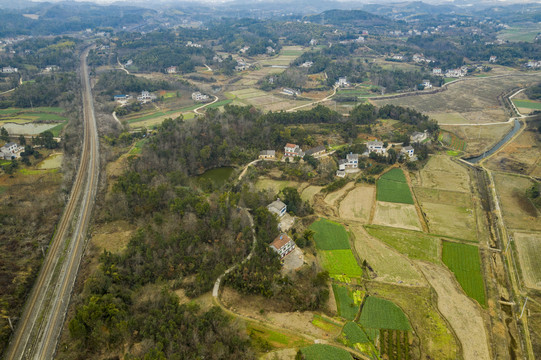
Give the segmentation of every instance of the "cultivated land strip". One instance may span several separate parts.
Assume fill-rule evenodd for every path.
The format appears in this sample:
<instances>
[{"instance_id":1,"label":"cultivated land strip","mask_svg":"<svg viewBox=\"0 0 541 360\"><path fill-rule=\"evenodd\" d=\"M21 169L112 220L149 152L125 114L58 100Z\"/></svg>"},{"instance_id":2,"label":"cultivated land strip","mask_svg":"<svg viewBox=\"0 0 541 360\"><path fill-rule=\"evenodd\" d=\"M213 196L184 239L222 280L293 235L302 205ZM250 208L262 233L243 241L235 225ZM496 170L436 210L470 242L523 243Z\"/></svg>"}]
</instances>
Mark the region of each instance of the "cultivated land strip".
<instances>
[{"instance_id":1,"label":"cultivated land strip","mask_svg":"<svg viewBox=\"0 0 541 360\"><path fill-rule=\"evenodd\" d=\"M81 73L84 113L84 140L81 160L69 200L41 269L6 353L5 359L52 359L55 353L58 337L61 331L73 287L85 245L86 231L89 221L96 194L99 172L98 140L86 58L90 47L81 54Z\"/></svg>"}]
</instances>

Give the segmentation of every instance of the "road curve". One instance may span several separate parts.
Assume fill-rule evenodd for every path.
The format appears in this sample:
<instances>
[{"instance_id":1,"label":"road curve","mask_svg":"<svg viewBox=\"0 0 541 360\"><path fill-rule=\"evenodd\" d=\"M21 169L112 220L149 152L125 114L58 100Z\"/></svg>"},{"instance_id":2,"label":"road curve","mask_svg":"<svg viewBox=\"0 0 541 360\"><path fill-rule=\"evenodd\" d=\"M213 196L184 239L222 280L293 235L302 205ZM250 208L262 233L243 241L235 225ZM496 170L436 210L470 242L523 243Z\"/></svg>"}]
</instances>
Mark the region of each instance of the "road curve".
<instances>
[{"instance_id":1,"label":"road curve","mask_svg":"<svg viewBox=\"0 0 541 360\"><path fill-rule=\"evenodd\" d=\"M81 77L84 112L84 137L80 165L72 189L70 197L33 288L28 298L21 318L16 325L16 329L5 355L5 359L53 359L59 335L61 331L73 287L85 245L85 236L96 194L99 174L98 138L86 58L90 47L81 54Z\"/></svg>"}]
</instances>

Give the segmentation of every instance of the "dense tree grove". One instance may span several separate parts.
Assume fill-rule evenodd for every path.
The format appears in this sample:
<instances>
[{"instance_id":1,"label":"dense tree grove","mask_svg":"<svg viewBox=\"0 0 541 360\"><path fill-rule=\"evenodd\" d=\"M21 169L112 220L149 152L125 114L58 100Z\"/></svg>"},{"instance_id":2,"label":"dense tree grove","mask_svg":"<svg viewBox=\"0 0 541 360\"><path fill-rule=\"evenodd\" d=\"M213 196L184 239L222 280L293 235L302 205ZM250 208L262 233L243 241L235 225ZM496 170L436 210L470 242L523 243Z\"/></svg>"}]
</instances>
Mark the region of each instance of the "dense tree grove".
<instances>
[{"instance_id":1,"label":"dense tree grove","mask_svg":"<svg viewBox=\"0 0 541 360\"><path fill-rule=\"evenodd\" d=\"M535 85L530 87L525 90L525 93L528 97L529 98L533 100L537 100L541 99L541 83L539 83Z\"/></svg>"},{"instance_id":2,"label":"dense tree grove","mask_svg":"<svg viewBox=\"0 0 541 360\"><path fill-rule=\"evenodd\" d=\"M166 81L155 81L128 74L122 71L112 71L101 74L97 83L95 89L106 95L112 96L116 94L135 93L133 92L149 91L164 90L171 89L172 85Z\"/></svg>"},{"instance_id":3,"label":"dense tree grove","mask_svg":"<svg viewBox=\"0 0 541 360\"><path fill-rule=\"evenodd\" d=\"M47 106L66 106L74 100L79 93L78 86L79 80L75 73L65 73L55 73L48 75L40 75L35 78L35 81L25 83L16 88L9 100L5 100L11 106L26 108L30 107Z\"/></svg>"}]
</instances>

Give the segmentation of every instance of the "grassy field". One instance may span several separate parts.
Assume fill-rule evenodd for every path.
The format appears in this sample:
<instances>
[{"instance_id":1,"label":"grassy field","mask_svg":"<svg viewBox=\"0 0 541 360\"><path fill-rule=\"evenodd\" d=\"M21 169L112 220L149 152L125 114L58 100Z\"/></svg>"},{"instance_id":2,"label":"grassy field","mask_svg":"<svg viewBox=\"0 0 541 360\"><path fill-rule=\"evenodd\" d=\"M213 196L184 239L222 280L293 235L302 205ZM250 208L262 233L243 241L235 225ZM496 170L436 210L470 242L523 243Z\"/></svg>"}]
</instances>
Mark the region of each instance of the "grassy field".
<instances>
[{"instance_id":1,"label":"grassy field","mask_svg":"<svg viewBox=\"0 0 541 360\"><path fill-rule=\"evenodd\" d=\"M399 203L410 204L414 204L412 195L402 170L400 169L393 169L386 173L379 178L377 182L377 192L376 196L378 201L382 201Z\"/></svg>"},{"instance_id":2,"label":"grassy field","mask_svg":"<svg viewBox=\"0 0 541 360\"><path fill-rule=\"evenodd\" d=\"M300 349L303 355L305 360L354 360L350 353L345 350L328 345L324 344L314 344L307 347Z\"/></svg>"},{"instance_id":3,"label":"grassy field","mask_svg":"<svg viewBox=\"0 0 541 360\"><path fill-rule=\"evenodd\" d=\"M440 239L434 236L417 231L405 230L388 227L372 225L369 225L365 227L369 234L386 243L400 252L413 259L423 260L435 263L439 263L438 251Z\"/></svg>"},{"instance_id":4,"label":"grassy field","mask_svg":"<svg viewBox=\"0 0 541 360\"><path fill-rule=\"evenodd\" d=\"M353 345L358 343L362 344L372 342L377 336L377 331L373 329L369 329L368 331L363 330L359 325L354 322L349 321L344 327L343 330L343 336L347 339L348 345L352 346Z\"/></svg>"},{"instance_id":5,"label":"grassy field","mask_svg":"<svg viewBox=\"0 0 541 360\"><path fill-rule=\"evenodd\" d=\"M464 118L460 113L454 112L435 112L428 115L432 118L438 122L438 124L442 125L447 124L456 124L467 123L467 119Z\"/></svg>"},{"instance_id":6,"label":"grassy field","mask_svg":"<svg viewBox=\"0 0 541 360\"><path fill-rule=\"evenodd\" d=\"M503 30L498 33L498 38L512 42L533 42L540 31L541 33L541 26L537 25L537 26L533 25L533 26L516 27L512 27Z\"/></svg>"},{"instance_id":7,"label":"grassy field","mask_svg":"<svg viewBox=\"0 0 541 360\"><path fill-rule=\"evenodd\" d=\"M383 329L402 330L406 331L411 330L410 324L402 309L390 301L372 296L370 296L365 300L359 320L359 322L364 328L379 329Z\"/></svg>"},{"instance_id":8,"label":"grassy field","mask_svg":"<svg viewBox=\"0 0 541 360\"><path fill-rule=\"evenodd\" d=\"M375 188L374 186L366 186L358 186L351 190L340 203L339 210L340 218L360 221L366 224L369 220L374 196Z\"/></svg>"},{"instance_id":9,"label":"grassy field","mask_svg":"<svg viewBox=\"0 0 541 360\"><path fill-rule=\"evenodd\" d=\"M419 173L419 176L416 182L418 186L425 188L438 189L438 191L443 190L449 190L455 192L465 192L470 193L470 178L467 169L463 166L453 161L449 157L442 155L435 155L430 157L428 162Z\"/></svg>"},{"instance_id":10,"label":"grassy field","mask_svg":"<svg viewBox=\"0 0 541 360\"><path fill-rule=\"evenodd\" d=\"M513 235L518 252L520 265L525 284L527 286L531 288L540 289L541 291L541 246L538 245L541 243L541 233L529 233L515 232Z\"/></svg>"},{"instance_id":11,"label":"grassy field","mask_svg":"<svg viewBox=\"0 0 541 360\"><path fill-rule=\"evenodd\" d=\"M526 190L534 183L528 178L499 173L494 173L494 180L497 192L500 199L504 220L508 227L516 230L537 231L541 231L541 222L539 219L538 211L525 194Z\"/></svg>"},{"instance_id":12,"label":"grassy field","mask_svg":"<svg viewBox=\"0 0 541 360\"><path fill-rule=\"evenodd\" d=\"M308 202L312 203L315 195L320 192L323 187L321 186L310 185L304 189L301 195L301 199L304 201L308 201Z\"/></svg>"},{"instance_id":13,"label":"grassy field","mask_svg":"<svg viewBox=\"0 0 541 360\"><path fill-rule=\"evenodd\" d=\"M443 235L456 238L477 241L477 227L473 205L470 193L435 189L429 188L415 187L414 191L424 213L431 233ZM455 220L449 222L449 217Z\"/></svg>"},{"instance_id":14,"label":"grassy field","mask_svg":"<svg viewBox=\"0 0 541 360\"><path fill-rule=\"evenodd\" d=\"M376 204L376 208L373 220L373 224L395 227L412 230L422 230L418 215L415 206L408 204L378 201Z\"/></svg>"},{"instance_id":15,"label":"grassy field","mask_svg":"<svg viewBox=\"0 0 541 360\"><path fill-rule=\"evenodd\" d=\"M406 182L406 178L402 170L397 168L394 168L382 175L380 179L390 180L400 182Z\"/></svg>"},{"instance_id":16,"label":"grassy field","mask_svg":"<svg viewBox=\"0 0 541 360\"><path fill-rule=\"evenodd\" d=\"M353 227L353 242L359 258L366 261L377 275L374 280L391 283L402 283L406 285L418 286L426 284L421 274L411 263L406 257L391 249L382 242L370 236L362 226L358 225Z\"/></svg>"},{"instance_id":17,"label":"grassy field","mask_svg":"<svg viewBox=\"0 0 541 360\"><path fill-rule=\"evenodd\" d=\"M338 310L339 315L348 320L354 320L359 310L359 304L355 304L352 293L347 287L334 284L332 286Z\"/></svg>"},{"instance_id":18,"label":"grassy field","mask_svg":"<svg viewBox=\"0 0 541 360\"><path fill-rule=\"evenodd\" d=\"M334 334L337 333L341 330L342 325L336 322L321 316L317 314L314 314L312 322L312 324L326 331L326 332Z\"/></svg>"},{"instance_id":19,"label":"grassy field","mask_svg":"<svg viewBox=\"0 0 541 360\"><path fill-rule=\"evenodd\" d=\"M52 113L61 113L65 110L64 109L59 107L36 107L31 109L25 108L12 108L0 109L0 115L9 115L17 113L32 113L36 112L39 113L43 112Z\"/></svg>"},{"instance_id":20,"label":"grassy field","mask_svg":"<svg viewBox=\"0 0 541 360\"><path fill-rule=\"evenodd\" d=\"M339 277L343 275L349 278L360 278L362 275L362 270L359 266L351 250L349 249L345 249L343 250L331 250L319 251L319 255L321 256L322 264L323 268L328 271L330 276L334 278Z\"/></svg>"},{"instance_id":21,"label":"grassy field","mask_svg":"<svg viewBox=\"0 0 541 360\"><path fill-rule=\"evenodd\" d=\"M486 305L484 284L481 272L479 251L476 246L444 241L442 248L442 259L445 264L454 274L467 295L476 300L482 305Z\"/></svg>"},{"instance_id":22,"label":"grassy field","mask_svg":"<svg viewBox=\"0 0 541 360\"><path fill-rule=\"evenodd\" d=\"M262 326L258 324L249 322L246 327L246 330L251 339L254 340L265 341L270 345L275 348L285 348L298 347L306 345L307 341L300 337L289 334L286 335Z\"/></svg>"},{"instance_id":23,"label":"grassy field","mask_svg":"<svg viewBox=\"0 0 541 360\"><path fill-rule=\"evenodd\" d=\"M465 151L467 145L465 141L459 138L454 134L446 131L441 131L438 135L438 140L444 144L445 145L459 151Z\"/></svg>"},{"instance_id":24,"label":"grassy field","mask_svg":"<svg viewBox=\"0 0 541 360\"><path fill-rule=\"evenodd\" d=\"M523 108L539 110L541 110L541 102L537 102L532 100L512 100L515 105L515 106Z\"/></svg>"},{"instance_id":25,"label":"grassy field","mask_svg":"<svg viewBox=\"0 0 541 360\"><path fill-rule=\"evenodd\" d=\"M348 235L344 227L340 224L321 218L313 223L309 228L315 232L314 237L316 245L319 250L329 250L350 249L350 247Z\"/></svg>"}]
</instances>

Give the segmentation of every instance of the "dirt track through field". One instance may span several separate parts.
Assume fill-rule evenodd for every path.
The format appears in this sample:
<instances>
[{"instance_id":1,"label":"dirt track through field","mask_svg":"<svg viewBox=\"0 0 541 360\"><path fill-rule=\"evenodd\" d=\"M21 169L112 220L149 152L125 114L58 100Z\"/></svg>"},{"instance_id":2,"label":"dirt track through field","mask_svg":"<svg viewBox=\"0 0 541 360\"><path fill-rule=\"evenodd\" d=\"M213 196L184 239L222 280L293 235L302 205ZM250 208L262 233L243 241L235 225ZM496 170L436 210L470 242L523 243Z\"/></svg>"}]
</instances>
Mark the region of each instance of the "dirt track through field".
<instances>
[{"instance_id":1,"label":"dirt track through field","mask_svg":"<svg viewBox=\"0 0 541 360\"><path fill-rule=\"evenodd\" d=\"M442 315L446 318L461 344L464 359L487 360L491 360L486 331L484 325L483 319L477 305L469 298L464 293L458 286L454 277L449 271L441 267L431 264L423 262L418 262L419 267L422 271L430 284L434 289L438 296L438 308Z\"/></svg>"}]
</instances>

